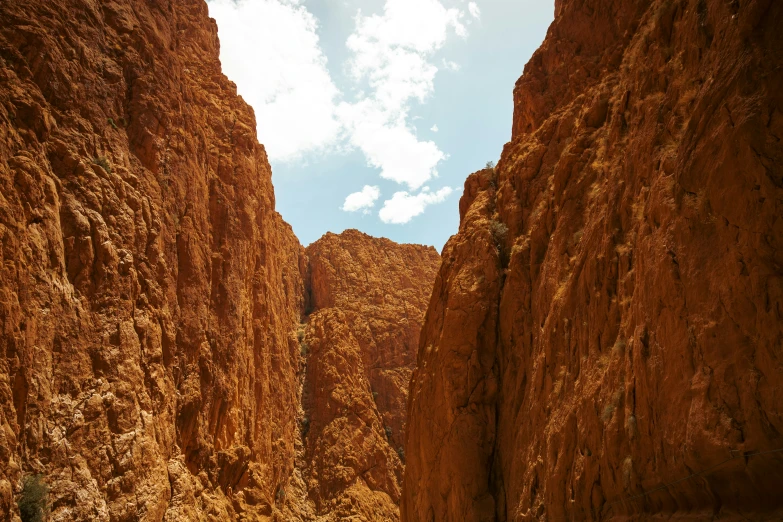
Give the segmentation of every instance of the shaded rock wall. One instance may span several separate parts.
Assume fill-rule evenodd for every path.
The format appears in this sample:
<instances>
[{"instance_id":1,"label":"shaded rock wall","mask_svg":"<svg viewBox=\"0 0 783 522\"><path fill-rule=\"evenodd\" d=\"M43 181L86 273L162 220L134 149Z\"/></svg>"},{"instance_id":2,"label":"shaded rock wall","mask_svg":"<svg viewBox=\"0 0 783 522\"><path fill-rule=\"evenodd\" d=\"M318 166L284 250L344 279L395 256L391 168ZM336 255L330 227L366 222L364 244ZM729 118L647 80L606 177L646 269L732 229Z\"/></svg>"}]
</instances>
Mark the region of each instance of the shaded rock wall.
<instances>
[{"instance_id":1,"label":"shaded rock wall","mask_svg":"<svg viewBox=\"0 0 783 522\"><path fill-rule=\"evenodd\" d=\"M354 520L359 521L398 520L404 457L405 408L410 378L413 371L421 326L440 257L432 247L394 243L384 238L373 238L355 230L349 230L337 235L329 233L306 248L309 264L309 300L312 311L301 331L302 351L304 355L301 422L303 441L297 469L285 493L291 507L282 520Z\"/></svg>"},{"instance_id":2,"label":"shaded rock wall","mask_svg":"<svg viewBox=\"0 0 783 522\"><path fill-rule=\"evenodd\" d=\"M219 69L217 28L202 0L104 1L15 0L0 2L0 375L0 519L12 518L21 474L40 472L51 487L51 520L221 520L272 515L276 492L292 473L295 441L299 350L294 333L303 307L304 252L288 225L275 212L270 168L263 147L257 143L253 113Z\"/></svg>"},{"instance_id":3,"label":"shaded rock wall","mask_svg":"<svg viewBox=\"0 0 783 522\"><path fill-rule=\"evenodd\" d=\"M447 243L424 325L410 395L402 517L406 521L607 520L663 518L777 520L782 514L783 453L750 454L783 448L783 143L783 3L766 0L666 0L625 2L557 0L555 21L516 86L512 141L506 145L496 169L477 172L468 178L460 205L460 231Z\"/></svg>"}]
</instances>

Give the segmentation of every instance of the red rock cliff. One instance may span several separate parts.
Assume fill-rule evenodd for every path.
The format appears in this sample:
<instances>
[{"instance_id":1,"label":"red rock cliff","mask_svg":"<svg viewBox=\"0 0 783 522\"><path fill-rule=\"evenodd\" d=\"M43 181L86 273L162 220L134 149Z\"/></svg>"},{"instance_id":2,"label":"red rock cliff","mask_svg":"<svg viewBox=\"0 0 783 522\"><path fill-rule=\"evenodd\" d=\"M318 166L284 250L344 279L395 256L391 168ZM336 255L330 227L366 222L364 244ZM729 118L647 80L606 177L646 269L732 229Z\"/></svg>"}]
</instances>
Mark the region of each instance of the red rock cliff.
<instances>
[{"instance_id":1,"label":"red rock cliff","mask_svg":"<svg viewBox=\"0 0 783 522\"><path fill-rule=\"evenodd\" d=\"M399 519L400 488L404 463L403 447L408 386L413 371L421 326L440 257L432 247L394 243L386 239L373 238L355 230L349 230L337 235L329 233L308 247L310 304L313 310L301 331L302 351L304 356L301 422L303 443L292 482L285 492L290 508L281 520L322 520L391 521Z\"/></svg>"},{"instance_id":2,"label":"red rock cliff","mask_svg":"<svg viewBox=\"0 0 783 522\"><path fill-rule=\"evenodd\" d=\"M86 2L27 0L0 4L0 372L0 519L18 520L17 501L24 475L41 474L50 488L51 520L390 520L398 520L407 392L424 312L440 258L431 247L400 245L353 231L326 236L305 250L275 210L270 168L263 147L257 143L253 113L220 70L216 29L202 0ZM306 325L299 323L307 305L314 309Z\"/></svg>"},{"instance_id":3,"label":"red rock cliff","mask_svg":"<svg viewBox=\"0 0 783 522\"><path fill-rule=\"evenodd\" d=\"M783 448L783 57L783 3L770 0L665 0L624 2L557 0L556 19L514 90L513 135L496 168L470 175L460 203L460 231L447 243L424 325L410 395L402 517L403 521L638 520L657 516L669 519L780 519L783 452L765 453Z\"/></svg>"},{"instance_id":4,"label":"red rock cliff","mask_svg":"<svg viewBox=\"0 0 783 522\"><path fill-rule=\"evenodd\" d=\"M303 248L275 210L268 158L256 139L254 115L219 69L217 29L202 0L142 0L92 1L13 0L0 2L0 367L0 519L13 519L21 474L43 473L51 489L51 520L223 520L271 516L277 491L293 471L299 354L295 331L303 305Z\"/></svg>"}]
</instances>

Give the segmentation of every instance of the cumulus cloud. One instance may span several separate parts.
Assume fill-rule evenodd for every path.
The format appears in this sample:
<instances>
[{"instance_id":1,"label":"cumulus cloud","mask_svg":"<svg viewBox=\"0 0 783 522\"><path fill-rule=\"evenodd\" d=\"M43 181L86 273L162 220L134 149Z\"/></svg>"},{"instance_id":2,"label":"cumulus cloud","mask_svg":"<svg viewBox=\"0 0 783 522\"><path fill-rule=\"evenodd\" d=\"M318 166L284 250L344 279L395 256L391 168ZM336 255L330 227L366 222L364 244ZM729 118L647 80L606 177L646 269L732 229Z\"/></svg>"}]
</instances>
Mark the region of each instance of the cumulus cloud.
<instances>
[{"instance_id":1,"label":"cumulus cloud","mask_svg":"<svg viewBox=\"0 0 783 522\"><path fill-rule=\"evenodd\" d=\"M363 151L369 165L380 169L380 177L402 184L407 184L411 190L418 189L429 179L437 174L436 165L446 157L433 141L421 141L415 136L414 131L406 122L404 113L393 118L370 99L353 104L342 104L338 112L349 130L349 143Z\"/></svg>"},{"instance_id":2,"label":"cumulus cloud","mask_svg":"<svg viewBox=\"0 0 783 522\"><path fill-rule=\"evenodd\" d=\"M480 18L480 9L476 3L477 2L469 2L468 7L469 12L472 17L476 18Z\"/></svg>"},{"instance_id":3,"label":"cumulus cloud","mask_svg":"<svg viewBox=\"0 0 783 522\"><path fill-rule=\"evenodd\" d=\"M455 8L447 9L437 0L386 0L383 15L363 16L360 10L357 15L355 32L347 39L346 45L353 53L350 68L355 80L368 79L370 87L375 91L374 98L387 109L399 110L404 103L413 98L423 101L433 91L433 80L438 68L428 61L429 56L444 45L449 29L453 29L458 36L466 36L467 32L460 19L464 17L463 12Z\"/></svg>"},{"instance_id":4,"label":"cumulus cloud","mask_svg":"<svg viewBox=\"0 0 783 522\"><path fill-rule=\"evenodd\" d=\"M260 141L265 144L270 159L283 161L295 159L308 152L324 150L335 143L341 129L335 115L336 101L340 93L332 80L326 67L327 60L320 48L317 32L317 19L297 0L208 0L209 14L218 21L221 48L220 57L224 73L237 84L238 92L255 110Z\"/></svg>"},{"instance_id":5,"label":"cumulus cloud","mask_svg":"<svg viewBox=\"0 0 783 522\"><path fill-rule=\"evenodd\" d=\"M430 130L433 132L437 133L439 130L437 124L434 124L431 128Z\"/></svg>"},{"instance_id":6,"label":"cumulus cloud","mask_svg":"<svg viewBox=\"0 0 783 522\"><path fill-rule=\"evenodd\" d=\"M379 187L373 186L365 185L361 191L353 193L347 196L341 209L350 212L355 212L362 209L364 214L368 213L380 196L380 192Z\"/></svg>"},{"instance_id":7,"label":"cumulus cloud","mask_svg":"<svg viewBox=\"0 0 783 522\"><path fill-rule=\"evenodd\" d=\"M461 66L457 63L449 60L443 59L442 62L444 68L449 71L456 72L460 70Z\"/></svg>"},{"instance_id":8,"label":"cumulus cloud","mask_svg":"<svg viewBox=\"0 0 783 522\"><path fill-rule=\"evenodd\" d=\"M348 66L355 82L368 82L369 93L360 97L352 104L341 104L338 113L342 122L349 131L351 144L363 152L370 166L380 169L380 176L408 186L409 190L415 190L437 175L437 165L447 157L433 141L419 140L409 120L409 105L413 100L425 101L434 91L434 79L438 69L431 61L432 55L444 45L450 31L464 37L467 33L461 20L465 14L457 8L446 8L437 0L386 0L383 13L364 16L360 10L355 19L356 27L346 43L352 55Z\"/></svg>"},{"instance_id":9,"label":"cumulus cloud","mask_svg":"<svg viewBox=\"0 0 783 522\"><path fill-rule=\"evenodd\" d=\"M403 224L408 222L414 217L423 213L428 205L444 202L453 190L449 187L444 187L433 193L425 186L420 193L415 195L410 194L404 191L396 192L391 199L385 201L383 206L379 213L380 218L384 223L397 224Z\"/></svg>"}]
</instances>

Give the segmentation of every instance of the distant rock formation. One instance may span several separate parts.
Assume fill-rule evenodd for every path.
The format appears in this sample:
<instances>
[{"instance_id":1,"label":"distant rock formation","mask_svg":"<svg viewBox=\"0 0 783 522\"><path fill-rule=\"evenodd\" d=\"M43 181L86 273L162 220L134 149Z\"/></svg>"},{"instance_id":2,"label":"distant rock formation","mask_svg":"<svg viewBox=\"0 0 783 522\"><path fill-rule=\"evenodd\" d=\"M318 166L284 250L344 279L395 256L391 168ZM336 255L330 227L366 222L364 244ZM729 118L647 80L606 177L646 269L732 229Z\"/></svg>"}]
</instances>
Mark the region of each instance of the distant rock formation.
<instances>
[{"instance_id":1,"label":"distant rock formation","mask_svg":"<svg viewBox=\"0 0 783 522\"><path fill-rule=\"evenodd\" d=\"M769 0L666 0L621 2L557 0L555 21L516 86L512 141L506 145L496 168L479 171L468 178L460 205L460 232L447 243L423 330L410 396L402 516L403 521L646 520L653 514L669 520L780 519L782 506L783 452L751 455L783 448L783 48L783 3Z\"/></svg>"},{"instance_id":2,"label":"distant rock formation","mask_svg":"<svg viewBox=\"0 0 783 522\"><path fill-rule=\"evenodd\" d=\"M373 238L355 230L349 230L338 235L329 233L306 248L309 261L308 298L312 311L302 330L302 352L305 356L301 420L304 445L288 496L291 506L283 520L346 520L385 521L398 520L404 455L403 449L408 385L413 371L421 326L441 256L431 247L394 243L386 239Z\"/></svg>"}]
</instances>

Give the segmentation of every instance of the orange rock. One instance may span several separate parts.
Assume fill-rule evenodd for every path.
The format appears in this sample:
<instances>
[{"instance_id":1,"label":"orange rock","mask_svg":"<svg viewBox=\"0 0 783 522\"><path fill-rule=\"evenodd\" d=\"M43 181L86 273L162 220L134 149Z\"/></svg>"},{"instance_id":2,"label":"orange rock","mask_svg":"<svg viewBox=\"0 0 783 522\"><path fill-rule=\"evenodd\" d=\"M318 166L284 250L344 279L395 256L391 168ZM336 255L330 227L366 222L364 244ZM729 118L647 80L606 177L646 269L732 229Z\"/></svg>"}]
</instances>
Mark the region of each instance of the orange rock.
<instances>
[{"instance_id":1,"label":"orange rock","mask_svg":"<svg viewBox=\"0 0 783 522\"><path fill-rule=\"evenodd\" d=\"M18 520L17 500L24 475L40 473L50 488L51 520L225 520L398 519L407 392L421 323L439 259L435 249L374 239L354 231L324 237L305 251L275 210L271 174L264 149L257 141L253 113L220 70L216 29L202 0L151 2L128 0L76 5L60 1L26 0L0 3L0 326L0 518ZM306 330L298 332L307 301L316 306ZM309 434L302 440L305 415L310 423ZM300 341L311 343L311 353L301 351Z\"/></svg>"},{"instance_id":2,"label":"orange rock","mask_svg":"<svg viewBox=\"0 0 783 522\"><path fill-rule=\"evenodd\" d=\"M744 456L783 448L783 364L783 211L783 67L783 4L765 0L740 3L694 0L611 3L598 0L589 2L556 1L556 19L516 86L512 142L506 145L496 169L477 172L467 180L460 206L460 230L447 244L423 329L410 396L401 518L408 521L615 520L780 519L782 515L783 452Z\"/></svg>"},{"instance_id":3,"label":"orange rock","mask_svg":"<svg viewBox=\"0 0 783 522\"><path fill-rule=\"evenodd\" d=\"M42 473L51 490L51 520L164 520L262 518L271 516L276 492L292 473L297 423L299 349L294 334L303 306L304 250L275 210L270 168L263 147L257 143L253 113L219 69L217 28L202 0L79 2L26 0L0 3L0 326L0 520L14 519L22 474Z\"/></svg>"},{"instance_id":4,"label":"orange rock","mask_svg":"<svg viewBox=\"0 0 783 522\"><path fill-rule=\"evenodd\" d=\"M339 235L329 233L308 247L311 314L302 335L302 350L306 357L302 397L302 431L304 443L295 476L285 494L292 504L281 520L309 519L328 520L398 520L400 492L404 457L405 408L410 377L415 365L415 351L424 314L440 257L432 247L396 244L386 239L373 238L355 230L348 230ZM311 508L302 507L303 503L313 503Z\"/></svg>"}]
</instances>

